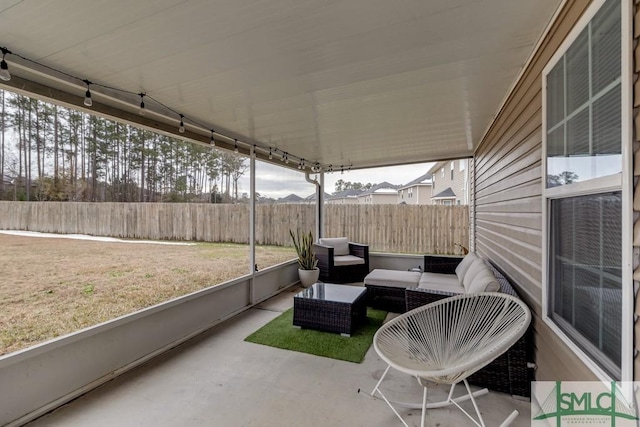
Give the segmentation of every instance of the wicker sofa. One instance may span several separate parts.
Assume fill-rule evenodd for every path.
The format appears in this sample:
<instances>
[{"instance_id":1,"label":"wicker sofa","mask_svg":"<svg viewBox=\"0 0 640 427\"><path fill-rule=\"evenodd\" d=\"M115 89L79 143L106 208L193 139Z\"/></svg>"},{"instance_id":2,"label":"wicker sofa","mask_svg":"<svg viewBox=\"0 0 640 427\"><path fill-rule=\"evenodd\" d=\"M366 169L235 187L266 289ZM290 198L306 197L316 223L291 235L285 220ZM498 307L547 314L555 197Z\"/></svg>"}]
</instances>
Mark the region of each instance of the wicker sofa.
<instances>
[{"instance_id":1,"label":"wicker sofa","mask_svg":"<svg viewBox=\"0 0 640 427\"><path fill-rule=\"evenodd\" d=\"M405 288L419 288L429 292L437 293L442 292L449 295L457 294L498 291L500 286L486 262L472 253L463 258L442 256L438 257L428 256L424 257L425 267L424 272L375 269L363 279L367 290L369 305L375 308L401 313L406 312L406 301Z\"/></svg>"},{"instance_id":2,"label":"wicker sofa","mask_svg":"<svg viewBox=\"0 0 640 427\"><path fill-rule=\"evenodd\" d=\"M378 271L377 275L380 280L373 281L365 279L367 291L368 304L373 307L399 313L403 313L429 303L461 293L460 287L451 286L453 291L446 291L446 286L424 287L418 287L421 281L427 280L431 277L438 279L438 275L450 276L450 280L456 277L456 270L463 257L425 255L424 260L424 273L386 270ZM469 377L471 383L497 391L530 398L530 383L532 379L531 372L527 365L530 353L530 330L507 352L481 370ZM489 262L483 261L499 286L499 291L517 296L515 290L506 278ZM386 277L388 277L389 284L385 286Z\"/></svg>"}]
</instances>

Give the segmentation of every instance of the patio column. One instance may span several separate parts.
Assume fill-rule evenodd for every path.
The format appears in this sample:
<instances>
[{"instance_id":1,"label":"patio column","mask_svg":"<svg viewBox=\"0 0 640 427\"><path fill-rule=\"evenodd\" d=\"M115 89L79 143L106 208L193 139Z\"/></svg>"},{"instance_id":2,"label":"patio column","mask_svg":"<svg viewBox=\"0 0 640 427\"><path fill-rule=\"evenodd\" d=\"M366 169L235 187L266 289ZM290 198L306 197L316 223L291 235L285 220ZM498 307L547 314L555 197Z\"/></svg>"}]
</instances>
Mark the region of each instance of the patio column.
<instances>
[{"instance_id":1,"label":"patio column","mask_svg":"<svg viewBox=\"0 0 640 427\"><path fill-rule=\"evenodd\" d=\"M254 304L256 299L255 296L255 286L254 281L256 266L255 240L256 206L256 160L255 145L250 148L250 188L249 211L249 244L250 248L249 261L249 271L252 277L250 281L250 304Z\"/></svg>"}]
</instances>

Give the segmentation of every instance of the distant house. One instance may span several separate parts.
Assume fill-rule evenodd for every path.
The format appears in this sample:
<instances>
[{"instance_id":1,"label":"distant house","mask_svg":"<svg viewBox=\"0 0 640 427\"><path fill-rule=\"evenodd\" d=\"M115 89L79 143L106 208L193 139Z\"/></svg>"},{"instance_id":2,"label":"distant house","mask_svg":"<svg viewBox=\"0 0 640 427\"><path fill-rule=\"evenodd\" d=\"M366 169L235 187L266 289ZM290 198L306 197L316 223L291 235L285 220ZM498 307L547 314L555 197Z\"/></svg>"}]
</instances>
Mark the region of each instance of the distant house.
<instances>
[{"instance_id":1,"label":"distant house","mask_svg":"<svg viewBox=\"0 0 640 427\"><path fill-rule=\"evenodd\" d=\"M398 186L385 182L374 185L374 186L358 195L358 204L397 204L397 198Z\"/></svg>"},{"instance_id":2,"label":"distant house","mask_svg":"<svg viewBox=\"0 0 640 427\"><path fill-rule=\"evenodd\" d=\"M358 196L364 193L362 190L354 189L351 189L337 192L330 196L325 199L327 204L358 204Z\"/></svg>"},{"instance_id":3,"label":"distant house","mask_svg":"<svg viewBox=\"0 0 640 427\"><path fill-rule=\"evenodd\" d=\"M304 202L307 203L315 203L316 199L316 193L313 193L305 198L304 197ZM325 192L324 195L324 200L326 204L327 202L331 196L331 195Z\"/></svg>"},{"instance_id":4,"label":"distant house","mask_svg":"<svg viewBox=\"0 0 640 427\"><path fill-rule=\"evenodd\" d=\"M288 204L297 203L301 203L305 202L305 199L293 193L277 200L276 203L290 203Z\"/></svg>"},{"instance_id":5,"label":"distant house","mask_svg":"<svg viewBox=\"0 0 640 427\"><path fill-rule=\"evenodd\" d=\"M402 204L425 205L432 204L432 176L429 172L406 184L399 187L397 191L397 203Z\"/></svg>"},{"instance_id":6,"label":"distant house","mask_svg":"<svg viewBox=\"0 0 640 427\"><path fill-rule=\"evenodd\" d=\"M438 205L469 205L469 163L468 159L454 159L456 160L445 161L436 163L429 171L432 176L432 190L431 203Z\"/></svg>"}]
</instances>

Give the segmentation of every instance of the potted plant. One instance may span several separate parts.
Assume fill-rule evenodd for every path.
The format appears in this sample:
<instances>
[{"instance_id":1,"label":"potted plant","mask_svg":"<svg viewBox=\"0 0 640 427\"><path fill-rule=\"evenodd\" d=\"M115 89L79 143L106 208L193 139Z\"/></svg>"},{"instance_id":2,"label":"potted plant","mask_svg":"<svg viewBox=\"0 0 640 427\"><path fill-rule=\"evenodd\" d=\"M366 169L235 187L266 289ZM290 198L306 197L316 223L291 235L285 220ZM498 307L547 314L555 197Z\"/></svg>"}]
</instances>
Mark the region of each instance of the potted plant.
<instances>
[{"instance_id":1,"label":"potted plant","mask_svg":"<svg viewBox=\"0 0 640 427\"><path fill-rule=\"evenodd\" d=\"M308 287L317 282L319 275L319 269L317 266L318 261L312 248L313 242L313 236L311 231L307 234L301 234L299 229L297 229L295 234L291 229L290 234L296 250L298 258L299 269L298 269L300 281L304 287Z\"/></svg>"}]
</instances>

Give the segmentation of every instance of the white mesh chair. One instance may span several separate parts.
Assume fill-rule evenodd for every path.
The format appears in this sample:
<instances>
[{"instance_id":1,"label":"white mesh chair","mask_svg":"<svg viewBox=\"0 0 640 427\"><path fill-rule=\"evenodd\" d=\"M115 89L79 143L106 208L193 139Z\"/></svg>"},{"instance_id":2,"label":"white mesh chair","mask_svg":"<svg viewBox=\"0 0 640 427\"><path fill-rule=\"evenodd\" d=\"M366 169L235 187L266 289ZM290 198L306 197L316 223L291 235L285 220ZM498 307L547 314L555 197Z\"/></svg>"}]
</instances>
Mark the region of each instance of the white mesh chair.
<instances>
[{"instance_id":1,"label":"white mesh chair","mask_svg":"<svg viewBox=\"0 0 640 427\"><path fill-rule=\"evenodd\" d=\"M466 378L491 362L510 348L526 331L531 319L529 308L519 299L504 293L477 293L454 296L414 309L384 324L374 336L374 348L381 358L389 365L371 393L375 397L379 394L403 423L407 425L393 405L422 410L421 425L424 427L426 410L454 404L478 426L485 426L474 397L487 393L486 389L472 393ZM413 376L424 389L422 403L391 402L379 388L391 368ZM429 382L451 385L447 400L427 404L427 389ZM460 406L460 402L468 399L472 401L477 416L477 420ZM453 399L455 385L464 382L468 394ZM502 425L509 425L518 414L515 410Z\"/></svg>"}]
</instances>

